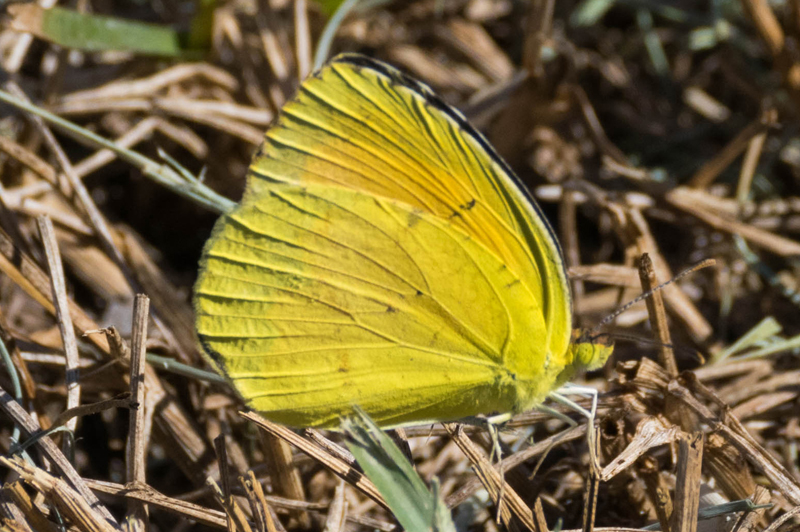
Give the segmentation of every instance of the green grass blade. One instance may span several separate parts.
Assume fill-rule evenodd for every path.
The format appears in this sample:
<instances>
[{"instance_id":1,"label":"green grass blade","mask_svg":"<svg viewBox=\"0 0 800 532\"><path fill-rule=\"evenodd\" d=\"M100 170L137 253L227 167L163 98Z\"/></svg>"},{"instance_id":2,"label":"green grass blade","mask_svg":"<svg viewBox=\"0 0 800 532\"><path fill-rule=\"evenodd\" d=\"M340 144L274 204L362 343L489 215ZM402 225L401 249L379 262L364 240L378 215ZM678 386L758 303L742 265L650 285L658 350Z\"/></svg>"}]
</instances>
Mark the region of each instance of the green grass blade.
<instances>
[{"instance_id":1,"label":"green grass blade","mask_svg":"<svg viewBox=\"0 0 800 532\"><path fill-rule=\"evenodd\" d=\"M27 31L38 37L66 48L78 49L88 51L127 51L140 54L173 57L179 56L184 52L181 47L178 32L170 27L87 13L82 13L69 9L57 7L45 9L33 4L18 4L8 8L12 17L11 26L19 31Z\"/></svg>"},{"instance_id":2,"label":"green grass blade","mask_svg":"<svg viewBox=\"0 0 800 532\"><path fill-rule=\"evenodd\" d=\"M342 422L342 428L348 437L347 445L366 475L374 483L405 530L416 531L434 530L451 532L455 531L449 512L439 498L438 489L431 493L405 456L389 437L365 414L359 410L355 417L346 419Z\"/></svg>"},{"instance_id":3,"label":"green grass blade","mask_svg":"<svg viewBox=\"0 0 800 532\"><path fill-rule=\"evenodd\" d=\"M163 164L152 160L134 151L120 146L115 143L33 104L24 101L5 91L0 90L0 102L4 102L22 110L41 117L49 123L83 144L98 148L105 148L113 151L123 160L136 167L149 179L198 204L220 214L230 212L236 206L234 202L222 196L203 184L198 179L188 180L177 172L167 164Z\"/></svg>"}]
</instances>

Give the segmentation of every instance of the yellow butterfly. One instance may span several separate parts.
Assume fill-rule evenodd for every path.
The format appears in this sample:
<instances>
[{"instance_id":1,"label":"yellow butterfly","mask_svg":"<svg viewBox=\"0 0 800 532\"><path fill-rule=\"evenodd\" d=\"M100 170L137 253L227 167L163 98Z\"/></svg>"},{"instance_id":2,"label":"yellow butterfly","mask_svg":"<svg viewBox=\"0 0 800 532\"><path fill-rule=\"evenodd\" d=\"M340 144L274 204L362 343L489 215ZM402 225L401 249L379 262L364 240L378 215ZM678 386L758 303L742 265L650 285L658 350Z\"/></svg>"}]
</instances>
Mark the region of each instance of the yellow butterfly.
<instances>
[{"instance_id":1,"label":"yellow butterfly","mask_svg":"<svg viewBox=\"0 0 800 532\"><path fill-rule=\"evenodd\" d=\"M573 341L570 291L564 263L556 237L528 190L464 117L433 94L429 88L382 63L356 54L338 56L304 82L269 130L250 167L243 203L218 221L204 251L194 299L198 337L218 370L226 375L249 406L271 420L295 427L334 427L358 405L382 427L449 421L479 414L520 412L532 408L580 369L601 367L613 347L589 341Z\"/></svg>"}]
</instances>

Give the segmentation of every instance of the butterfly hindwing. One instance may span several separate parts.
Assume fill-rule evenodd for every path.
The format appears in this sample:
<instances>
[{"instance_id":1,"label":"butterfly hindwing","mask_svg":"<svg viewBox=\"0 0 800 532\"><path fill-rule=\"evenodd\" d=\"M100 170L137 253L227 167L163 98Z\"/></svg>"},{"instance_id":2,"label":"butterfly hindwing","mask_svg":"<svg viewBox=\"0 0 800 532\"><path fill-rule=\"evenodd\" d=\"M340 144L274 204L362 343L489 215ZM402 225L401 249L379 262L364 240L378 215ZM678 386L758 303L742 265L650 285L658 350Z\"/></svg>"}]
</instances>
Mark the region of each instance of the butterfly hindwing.
<instances>
[{"instance_id":1,"label":"butterfly hindwing","mask_svg":"<svg viewBox=\"0 0 800 532\"><path fill-rule=\"evenodd\" d=\"M513 358L541 367L546 363L528 339L542 335L544 327L538 302L521 282L491 251L446 221L406 205L345 189L317 185L299 186L274 184L268 193L250 197L228 217L221 219L205 252L205 265L196 289L197 330L202 342L251 406L272 419L294 426L332 425L355 401L382 425L395 425L410 421L455 419L477 413L476 406L501 411L511 411L519 399Z\"/></svg>"}]
</instances>

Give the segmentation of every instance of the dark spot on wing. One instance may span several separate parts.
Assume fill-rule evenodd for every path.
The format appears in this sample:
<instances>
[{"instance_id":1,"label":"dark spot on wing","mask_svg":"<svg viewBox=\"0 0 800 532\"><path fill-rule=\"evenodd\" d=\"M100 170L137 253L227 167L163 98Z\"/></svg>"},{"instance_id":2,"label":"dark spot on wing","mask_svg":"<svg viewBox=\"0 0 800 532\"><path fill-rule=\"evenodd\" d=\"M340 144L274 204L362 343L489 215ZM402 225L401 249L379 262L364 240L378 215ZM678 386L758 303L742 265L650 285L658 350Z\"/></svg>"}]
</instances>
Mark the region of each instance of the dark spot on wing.
<instances>
[{"instance_id":1,"label":"dark spot on wing","mask_svg":"<svg viewBox=\"0 0 800 532\"><path fill-rule=\"evenodd\" d=\"M415 226L421 221L421 217L418 213L417 211L413 211L408 214L407 225L409 228L413 228Z\"/></svg>"},{"instance_id":2,"label":"dark spot on wing","mask_svg":"<svg viewBox=\"0 0 800 532\"><path fill-rule=\"evenodd\" d=\"M431 347L435 346L435 345L438 340L439 332L437 332L433 334L430 341L429 340L428 346Z\"/></svg>"}]
</instances>

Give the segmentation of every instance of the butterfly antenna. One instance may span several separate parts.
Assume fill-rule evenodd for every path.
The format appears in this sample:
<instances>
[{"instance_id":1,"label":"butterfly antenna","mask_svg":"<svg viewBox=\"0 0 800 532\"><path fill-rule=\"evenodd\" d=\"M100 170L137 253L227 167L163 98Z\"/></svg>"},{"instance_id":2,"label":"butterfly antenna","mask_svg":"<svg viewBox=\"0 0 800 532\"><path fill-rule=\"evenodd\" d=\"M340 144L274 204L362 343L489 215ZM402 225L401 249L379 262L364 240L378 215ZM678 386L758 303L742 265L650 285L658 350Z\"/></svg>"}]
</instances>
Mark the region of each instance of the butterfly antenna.
<instances>
[{"instance_id":1,"label":"butterfly antenna","mask_svg":"<svg viewBox=\"0 0 800 532\"><path fill-rule=\"evenodd\" d=\"M616 334L610 335L614 340L625 340L636 343L641 344L658 347L664 347L675 350L681 353L687 354L694 358L702 364L704 364L706 360L702 353L694 349L669 343L664 343L648 338L632 335L622 335L614 333Z\"/></svg>"},{"instance_id":2,"label":"butterfly antenna","mask_svg":"<svg viewBox=\"0 0 800 532\"><path fill-rule=\"evenodd\" d=\"M590 335L603 327L615 319L616 317L625 312L637 303L649 297L654 293L675 282L684 277L701 269L715 265L715 259L706 259L681 272L669 280L658 285L625 304L599 322L595 327L590 330Z\"/></svg>"}]
</instances>

